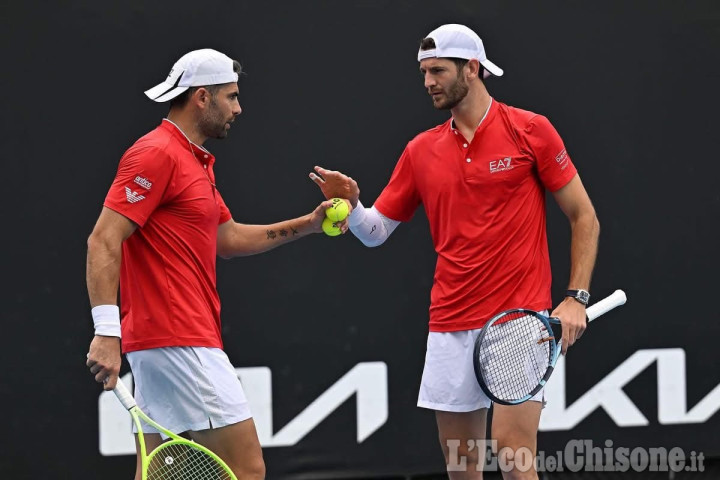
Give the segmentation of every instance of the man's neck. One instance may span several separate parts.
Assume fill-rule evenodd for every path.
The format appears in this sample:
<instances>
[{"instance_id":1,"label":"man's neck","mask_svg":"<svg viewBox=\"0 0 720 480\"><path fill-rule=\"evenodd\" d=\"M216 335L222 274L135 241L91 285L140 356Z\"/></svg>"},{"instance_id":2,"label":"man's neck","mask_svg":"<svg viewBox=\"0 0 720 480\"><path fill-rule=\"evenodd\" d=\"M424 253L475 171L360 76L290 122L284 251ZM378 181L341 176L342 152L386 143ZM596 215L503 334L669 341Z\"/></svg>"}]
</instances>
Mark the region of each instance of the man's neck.
<instances>
[{"instance_id":1,"label":"man's neck","mask_svg":"<svg viewBox=\"0 0 720 480\"><path fill-rule=\"evenodd\" d=\"M463 101L451 110L455 126L465 137L468 141L472 141L475 132L481 121L485 117L492 100L485 87L475 90L471 90Z\"/></svg>"},{"instance_id":2,"label":"man's neck","mask_svg":"<svg viewBox=\"0 0 720 480\"><path fill-rule=\"evenodd\" d=\"M202 134L198 128L197 123L193 121L191 117L183 112L184 111L171 110L166 118L169 120L179 128L192 143L198 146L202 146L207 137Z\"/></svg>"}]
</instances>

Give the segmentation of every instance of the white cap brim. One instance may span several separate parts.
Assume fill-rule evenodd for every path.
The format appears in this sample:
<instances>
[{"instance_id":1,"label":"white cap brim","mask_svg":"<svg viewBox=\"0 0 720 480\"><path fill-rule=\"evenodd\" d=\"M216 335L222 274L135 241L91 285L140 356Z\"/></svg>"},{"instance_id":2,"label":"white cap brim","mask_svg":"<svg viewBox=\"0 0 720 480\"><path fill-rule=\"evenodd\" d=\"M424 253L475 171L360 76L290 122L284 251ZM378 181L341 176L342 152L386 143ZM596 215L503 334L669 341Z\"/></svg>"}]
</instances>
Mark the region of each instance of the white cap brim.
<instances>
[{"instance_id":1,"label":"white cap brim","mask_svg":"<svg viewBox=\"0 0 720 480\"><path fill-rule=\"evenodd\" d=\"M165 102L174 98L186 91L190 87L183 87L163 82L144 92L150 99L159 102Z\"/></svg>"},{"instance_id":2,"label":"white cap brim","mask_svg":"<svg viewBox=\"0 0 720 480\"><path fill-rule=\"evenodd\" d=\"M444 49L441 56L438 55L437 49L431 49L429 50L419 50L418 55L418 61L429 58L450 58L473 59L477 59L474 52L469 50L457 49ZM487 59L483 60L478 59L478 60L485 70L483 78L487 78L490 76L495 76L499 77L503 75L504 71L494 63Z\"/></svg>"},{"instance_id":3,"label":"white cap brim","mask_svg":"<svg viewBox=\"0 0 720 480\"><path fill-rule=\"evenodd\" d=\"M490 75L499 77L503 75L504 71L492 62L486 59L486 60L480 62L486 71L484 78L488 78Z\"/></svg>"}]
</instances>

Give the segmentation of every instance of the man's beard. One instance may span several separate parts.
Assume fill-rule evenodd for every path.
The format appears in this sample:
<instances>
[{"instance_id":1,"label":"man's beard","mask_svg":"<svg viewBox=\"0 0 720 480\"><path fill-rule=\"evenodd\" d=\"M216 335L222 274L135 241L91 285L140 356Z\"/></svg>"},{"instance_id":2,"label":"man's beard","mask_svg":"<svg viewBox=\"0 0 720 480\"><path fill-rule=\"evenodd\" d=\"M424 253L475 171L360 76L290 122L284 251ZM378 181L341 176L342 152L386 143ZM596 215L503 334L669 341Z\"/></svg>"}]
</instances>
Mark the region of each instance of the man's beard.
<instances>
[{"instance_id":1,"label":"man's beard","mask_svg":"<svg viewBox=\"0 0 720 480\"><path fill-rule=\"evenodd\" d=\"M199 128L206 137L211 138L222 139L228 136L228 130L226 130L225 126L228 121L224 119L214 99L210 99L210 108L204 113L199 122Z\"/></svg>"},{"instance_id":2,"label":"man's beard","mask_svg":"<svg viewBox=\"0 0 720 480\"><path fill-rule=\"evenodd\" d=\"M448 110L454 108L466 97L469 91L469 87L462 77L458 77L456 82L448 88L447 92L442 92L446 95L444 101L438 102L433 102L436 109Z\"/></svg>"}]
</instances>

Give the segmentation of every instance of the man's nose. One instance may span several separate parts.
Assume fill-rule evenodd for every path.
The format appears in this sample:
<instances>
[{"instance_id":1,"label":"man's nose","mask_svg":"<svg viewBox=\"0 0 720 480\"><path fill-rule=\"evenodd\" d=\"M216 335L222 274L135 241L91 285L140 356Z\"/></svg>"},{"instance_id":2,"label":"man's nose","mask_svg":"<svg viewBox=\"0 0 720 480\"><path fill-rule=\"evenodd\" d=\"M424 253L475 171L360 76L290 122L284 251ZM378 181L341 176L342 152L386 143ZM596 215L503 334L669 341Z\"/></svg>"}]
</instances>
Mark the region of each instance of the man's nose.
<instances>
[{"instance_id":1,"label":"man's nose","mask_svg":"<svg viewBox=\"0 0 720 480\"><path fill-rule=\"evenodd\" d=\"M424 77L424 85L426 89L427 89L435 85L436 85L436 83L434 77L428 73L426 73Z\"/></svg>"}]
</instances>

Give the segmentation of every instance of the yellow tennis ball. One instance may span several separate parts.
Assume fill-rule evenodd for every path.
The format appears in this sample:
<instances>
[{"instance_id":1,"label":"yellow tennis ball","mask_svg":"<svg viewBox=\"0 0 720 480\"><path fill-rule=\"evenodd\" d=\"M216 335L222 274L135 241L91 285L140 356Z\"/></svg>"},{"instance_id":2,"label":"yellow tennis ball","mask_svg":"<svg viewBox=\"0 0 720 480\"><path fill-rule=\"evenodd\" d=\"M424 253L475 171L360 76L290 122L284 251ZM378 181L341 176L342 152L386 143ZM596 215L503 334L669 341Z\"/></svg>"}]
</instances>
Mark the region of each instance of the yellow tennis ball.
<instances>
[{"instance_id":1,"label":"yellow tennis ball","mask_svg":"<svg viewBox=\"0 0 720 480\"><path fill-rule=\"evenodd\" d=\"M341 229L337 227L331 219L326 217L322 223L322 228L325 233L329 236L336 236L342 233Z\"/></svg>"},{"instance_id":2,"label":"yellow tennis ball","mask_svg":"<svg viewBox=\"0 0 720 480\"><path fill-rule=\"evenodd\" d=\"M339 222L344 220L348 215L349 211L347 203L343 200L339 198L331 198L332 206L326 209L326 216L333 222Z\"/></svg>"}]
</instances>

